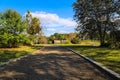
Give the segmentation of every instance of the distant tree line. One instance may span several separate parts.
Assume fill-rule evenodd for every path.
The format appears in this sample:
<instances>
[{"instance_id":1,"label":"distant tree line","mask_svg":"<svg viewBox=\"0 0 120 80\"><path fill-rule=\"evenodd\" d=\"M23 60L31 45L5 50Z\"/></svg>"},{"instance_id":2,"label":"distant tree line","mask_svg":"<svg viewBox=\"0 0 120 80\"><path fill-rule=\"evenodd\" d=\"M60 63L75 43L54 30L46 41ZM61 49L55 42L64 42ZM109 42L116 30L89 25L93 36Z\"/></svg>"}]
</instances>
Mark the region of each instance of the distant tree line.
<instances>
[{"instance_id":1,"label":"distant tree line","mask_svg":"<svg viewBox=\"0 0 120 80\"><path fill-rule=\"evenodd\" d=\"M77 36L77 33L75 32L73 33L65 33L63 34L55 33L49 37L48 36L48 41L49 43L53 43L54 40L60 40L61 41L61 43L65 44L69 44L73 43L74 44L78 44L80 40L79 39ZM64 40L66 41L64 42L62 42Z\"/></svg>"},{"instance_id":2,"label":"distant tree line","mask_svg":"<svg viewBox=\"0 0 120 80\"><path fill-rule=\"evenodd\" d=\"M19 47L21 45L26 45L30 44L29 45L34 42L35 35L40 33L41 30L40 21L38 18L34 17L32 17L32 14L31 16L30 11L28 11L25 17L25 18L20 15L17 11L10 9L7 10L3 12L0 12L0 47Z\"/></svg>"},{"instance_id":3,"label":"distant tree line","mask_svg":"<svg viewBox=\"0 0 120 80\"><path fill-rule=\"evenodd\" d=\"M78 24L77 28L76 29L79 33L81 37L83 37L87 35L91 39L96 39L100 40L100 42L101 46L114 47L120 47L120 35L119 37L120 31L120 0L75 0L77 1L73 3L73 8L75 13L74 18Z\"/></svg>"}]
</instances>

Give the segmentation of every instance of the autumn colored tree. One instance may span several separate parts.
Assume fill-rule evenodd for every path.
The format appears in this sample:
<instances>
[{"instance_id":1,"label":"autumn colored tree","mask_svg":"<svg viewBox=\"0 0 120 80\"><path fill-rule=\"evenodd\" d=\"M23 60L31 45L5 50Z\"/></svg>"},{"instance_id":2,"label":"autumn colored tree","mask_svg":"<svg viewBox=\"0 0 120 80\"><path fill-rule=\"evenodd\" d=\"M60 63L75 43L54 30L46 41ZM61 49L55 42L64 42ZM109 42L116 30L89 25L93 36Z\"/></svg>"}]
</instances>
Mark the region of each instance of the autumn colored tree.
<instances>
[{"instance_id":1,"label":"autumn colored tree","mask_svg":"<svg viewBox=\"0 0 120 80\"><path fill-rule=\"evenodd\" d=\"M27 33L33 35L34 35L40 32L41 31L40 20L36 17L32 17L32 15L29 10L26 15L26 21L28 26L27 29Z\"/></svg>"}]
</instances>

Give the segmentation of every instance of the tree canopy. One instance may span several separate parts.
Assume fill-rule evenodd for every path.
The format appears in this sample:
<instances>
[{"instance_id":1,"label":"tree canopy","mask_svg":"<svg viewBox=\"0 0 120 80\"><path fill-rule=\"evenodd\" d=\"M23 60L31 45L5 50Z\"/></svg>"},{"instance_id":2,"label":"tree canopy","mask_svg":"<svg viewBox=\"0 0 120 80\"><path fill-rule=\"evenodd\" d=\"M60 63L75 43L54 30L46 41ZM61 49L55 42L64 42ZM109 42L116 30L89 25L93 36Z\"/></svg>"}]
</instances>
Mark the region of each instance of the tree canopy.
<instances>
[{"instance_id":1,"label":"tree canopy","mask_svg":"<svg viewBox=\"0 0 120 80\"><path fill-rule=\"evenodd\" d=\"M3 26L4 32L10 33L11 34L15 34L13 35L21 33L25 28L24 24L23 26L22 16L17 12L13 10L9 9L5 11L1 16L1 22L2 20L1 25Z\"/></svg>"},{"instance_id":2,"label":"tree canopy","mask_svg":"<svg viewBox=\"0 0 120 80\"><path fill-rule=\"evenodd\" d=\"M41 31L40 20L36 17L32 17L32 14L30 12L29 10L26 15L26 19L28 27L27 25L27 33L32 35L35 34L39 33Z\"/></svg>"},{"instance_id":3,"label":"tree canopy","mask_svg":"<svg viewBox=\"0 0 120 80\"><path fill-rule=\"evenodd\" d=\"M62 44L62 40L66 40L65 44L74 43L75 43L75 42L74 41L75 39L77 41L76 44L77 43L79 42L77 40L79 40L77 37L77 33L75 32L73 33L67 33L61 34L59 33L55 33L48 38L50 43L52 43L53 40L60 40ZM64 43L64 42L63 41L63 43Z\"/></svg>"},{"instance_id":4,"label":"tree canopy","mask_svg":"<svg viewBox=\"0 0 120 80\"><path fill-rule=\"evenodd\" d=\"M111 20L113 19L117 16L120 16L120 1L118 0L77 0L77 1L73 3L73 8L75 13L74 18L78 24L77 28L76 29L77 31L81 33L85 33L85 32L89 34L90 35L94 35L98 34L99 35L98 38L100 39L101 45L102 46L104 46L105 42L105 38L107 33L109 32L118 30L120 26L119 26L113 21Z\"/></svg>"},{"instance_id":5,"label":"tree canopy","mask_svg":"<svg viewBox=\"0 0 120 80\"><path fill-rule=\"evenodd\" d=\"M34 41L35 37L31 36L38 33L39 33L40 30L41 32L40 21L38 18L34 17L31 17L33 16L29 13L31 12L29 10L26 16L26 19L22 18L22 17L17 11L10 9L9 9L5 11L0 13L0 47L19 47L19 45L24 45L28 44L27 45ZM30 35L27 34L32 34ZM27 33L26 31L27 29Z\"/></svg>"},{"instance_id":6,"label":"tree canopy","mask_svg":"<svg viewBox=\"0 0 120 80\"><path fill-rule=\"evenodd\" d=\"M5 11L6 12L1 13L0 18L0 26L1 24L0 31L0 47L16 47L21 43L22 43L24 39L23 38L24 35L21 34L24 30L25 29L24 22L22 19L22 16L17 12L13 10L9 9Z\"/></svg>"}]
</instances>

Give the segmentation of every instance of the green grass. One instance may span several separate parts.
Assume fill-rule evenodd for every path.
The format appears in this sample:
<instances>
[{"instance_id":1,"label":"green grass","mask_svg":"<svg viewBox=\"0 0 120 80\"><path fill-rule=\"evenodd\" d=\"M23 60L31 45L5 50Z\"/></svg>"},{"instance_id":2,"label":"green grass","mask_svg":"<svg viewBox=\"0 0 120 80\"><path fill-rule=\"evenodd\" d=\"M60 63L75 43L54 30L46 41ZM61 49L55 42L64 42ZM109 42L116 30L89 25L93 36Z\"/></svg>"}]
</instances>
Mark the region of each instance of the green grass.
<instances>
[{"instance_id":1,"label":"green grass","mask_svg":"<svg viewBox=\"0 0 120 80\"><path fill-rule=\"evenodd\" d=\"M8 62L7 61L15 59L25 55L30 54L35 51L41 48L43 46L33 46L35 47L27 46L21 46L18 48L0 48L0 64L4 62Z\"/></svg>"},{"instance_id":2,"label":"green grass","mask_svg":"<svg viewBox=\"0 0 120 80\"><path fill-rule=\"evenodd\" d=\"M80 41L80 43L78 44L54 44L52 45L63 46L70 46L68 45L73 46L71 45L76 46L99 46L101 44L99 43L101 42L97 41L85 40L84 41Z\"/></svg>"},{"instance_id":3,"label":"green grass","mask_svg":"<svg viewBox=\"0 0 120 80\"><path fill-rule=\"evenodd\" d=\"M97 62L104 66L105 66L110 69L120 74L120 49L116 49L104 48L92 46L88 46L84 45L85 46L78 45L80 44L75 45L71 44L73 45L59 45L62 46L68 47L83 55L88 57Z\"/></svg>"}]
</instances>

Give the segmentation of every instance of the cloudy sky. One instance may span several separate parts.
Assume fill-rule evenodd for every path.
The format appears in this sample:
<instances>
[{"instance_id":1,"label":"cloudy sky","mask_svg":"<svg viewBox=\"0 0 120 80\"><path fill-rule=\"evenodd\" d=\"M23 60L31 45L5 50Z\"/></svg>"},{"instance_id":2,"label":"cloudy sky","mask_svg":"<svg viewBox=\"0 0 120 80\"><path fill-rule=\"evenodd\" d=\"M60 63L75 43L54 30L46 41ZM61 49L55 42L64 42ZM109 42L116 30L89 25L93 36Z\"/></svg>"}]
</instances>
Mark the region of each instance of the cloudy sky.
<instances>
[{"instance_id":1,"label":"cloudy sky","mask_svg":"<svg viewBox=\"0 0 120 80\"><path fill-rule=\"evenodd\" d=\"M76 22L74 21L73 20L74 11L73 13L72 3L76 0L1 0L0 3L0 11L5 11L7 9L12 9L18 11L21 15L25 15L26 11L29 10L31 11L32 16L37 17L41 20L41 24L43 27L44 34L48 36L57 32L58 33L67 33L76 31L74 29L76 25Z\"/></svg>"}]
</instances>

